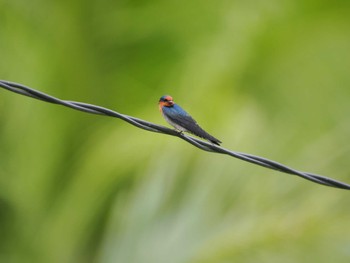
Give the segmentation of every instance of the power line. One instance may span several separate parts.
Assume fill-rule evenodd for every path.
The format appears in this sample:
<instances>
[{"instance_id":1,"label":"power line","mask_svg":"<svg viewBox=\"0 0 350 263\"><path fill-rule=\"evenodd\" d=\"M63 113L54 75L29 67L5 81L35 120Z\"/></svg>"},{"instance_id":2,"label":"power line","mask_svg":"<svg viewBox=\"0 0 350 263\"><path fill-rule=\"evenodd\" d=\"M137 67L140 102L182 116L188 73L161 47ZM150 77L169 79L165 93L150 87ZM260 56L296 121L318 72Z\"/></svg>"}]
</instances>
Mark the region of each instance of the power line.
<instances>
[{"instance_id":1,"label":"power line","mask_svg":"<svg viewBox=\"0 0 350 263\"><path fill-rule=\"evenodd\" d=\"M205 151L224 154L261 166L284 173L295 175L319 184L337 188L350 190L350 185L324 176L296 170L271 160L261 157L244 153L232 151L205 141L192 137L183 133L180 133L172 129L130 116L116 112L112 110L103 107L85 103L72 101L62 100L44 93L28 87L24 85L4 80L0 80L0 87L16 93L54 104L58 104L77 110L93 114L103 115L121 119L137 127L148 131L160 133L178 137L199 148Z\"/></svg>"}]
</instances>

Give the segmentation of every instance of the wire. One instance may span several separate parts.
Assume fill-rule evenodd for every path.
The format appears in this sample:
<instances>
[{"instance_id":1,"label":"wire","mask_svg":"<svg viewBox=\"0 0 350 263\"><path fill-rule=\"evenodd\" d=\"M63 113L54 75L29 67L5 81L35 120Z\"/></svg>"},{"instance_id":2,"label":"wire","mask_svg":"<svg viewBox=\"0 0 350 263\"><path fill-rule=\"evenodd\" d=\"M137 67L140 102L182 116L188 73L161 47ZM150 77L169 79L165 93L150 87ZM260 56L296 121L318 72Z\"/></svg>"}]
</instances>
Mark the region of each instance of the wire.
<instances>
[{"instance_id":1,"label":"wire","mask_svg":"<svg viewBox=\"0 0 350 263\"><path fill-rule=\"evenodd\" d=\"M4 80L0 80L0 87L19 94L30 97L47 102L62 105L77 110L93 114L103 115L121 119L137 127L148 131L160 133L178 137L186 141L196 147L209 152L224 154L264 167L281 172L301 177L312 182L331 187L350 190L350 185L330 178L315 174L299 171L286 166L274 161L261 157L245 153L232 151L205 141L193 137L176 131L172 129L130 116L119 113L103 107L85 103L72 101L62 100L20 84Z\"/></svg>"}]
</instances>

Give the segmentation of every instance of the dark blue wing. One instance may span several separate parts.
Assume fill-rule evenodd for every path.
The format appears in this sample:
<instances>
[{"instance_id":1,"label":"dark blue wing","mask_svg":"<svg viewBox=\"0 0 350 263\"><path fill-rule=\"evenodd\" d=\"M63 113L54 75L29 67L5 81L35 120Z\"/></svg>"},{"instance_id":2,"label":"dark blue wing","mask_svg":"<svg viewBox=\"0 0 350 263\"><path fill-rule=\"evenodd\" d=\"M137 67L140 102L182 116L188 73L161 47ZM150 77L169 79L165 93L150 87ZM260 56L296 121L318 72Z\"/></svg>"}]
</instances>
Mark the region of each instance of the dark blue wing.
<instances>
[{"instance_id":1,"label":"dark blue wing","mask_svg":"<svg viewBox=\"0 0 350 263\"><path fill-rule=\"evenodd\" d=\"M164 113L170 121L184 128L189 132L195 135L208 140L214 143L220 145L218 144L222 142L203 130L191 116L184 110L179 106L176 104L171 107L164 107L163 110Z\"/></svg>"}]
</instances>

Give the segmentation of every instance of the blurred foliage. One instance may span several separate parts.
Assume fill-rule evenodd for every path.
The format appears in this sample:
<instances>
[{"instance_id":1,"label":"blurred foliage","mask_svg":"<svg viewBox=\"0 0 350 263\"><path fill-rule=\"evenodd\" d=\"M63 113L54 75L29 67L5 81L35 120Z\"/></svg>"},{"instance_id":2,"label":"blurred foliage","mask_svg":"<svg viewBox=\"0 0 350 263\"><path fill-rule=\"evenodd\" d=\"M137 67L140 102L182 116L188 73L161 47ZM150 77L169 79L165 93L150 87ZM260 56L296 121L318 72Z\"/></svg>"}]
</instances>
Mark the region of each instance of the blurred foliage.
<instances>
[{"instance_id":1,"label":"blurred foliage","mask_svg":"<svg viewBox=\"0 0 350 263\"><path fill-rule=\"evenodd\" d=\"M207 130L222 141L224 147L267 157L298 169L326 175L349 183L350 81L350 1L326 0L197 1L126 1L86 1L0 0L0 78L21 83L64 99L93 103L154 122L165 124L157 109L159 96L170 94ZM203 263L234 262L348 262L350 257L350 204L348 192L320 186L292 176L281 174L227 157L203 152L175 138L146 132L118 120L85 114L65 108L36 101L1 90L0 115L0 262L75 262L117 263L132 262Z\"/></svg>"}]
</instances>

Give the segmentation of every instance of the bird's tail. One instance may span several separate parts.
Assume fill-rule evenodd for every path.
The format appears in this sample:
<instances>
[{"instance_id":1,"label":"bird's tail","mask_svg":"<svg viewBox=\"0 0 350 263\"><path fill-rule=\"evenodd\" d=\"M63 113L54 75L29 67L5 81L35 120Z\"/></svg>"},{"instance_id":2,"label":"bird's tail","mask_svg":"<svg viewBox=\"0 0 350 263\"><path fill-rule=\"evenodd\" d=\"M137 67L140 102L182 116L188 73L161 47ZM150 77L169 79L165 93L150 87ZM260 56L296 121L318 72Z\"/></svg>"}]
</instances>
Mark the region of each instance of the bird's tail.
<instances>
[{"instance_id":1,"label":"bird's tail","mask_svg":"<svg viewBox=\"0 0 350 263\"><path fill-rule=\"evenodd\" d=\"M192 130L194 131L189 131L192 133L197 136L207 140L219 146L220 146L220 142L221 144L222 142L213 136L209 134L205 131L198 125L196 125L195 129Z\"/></svg>"}]
</instances>

